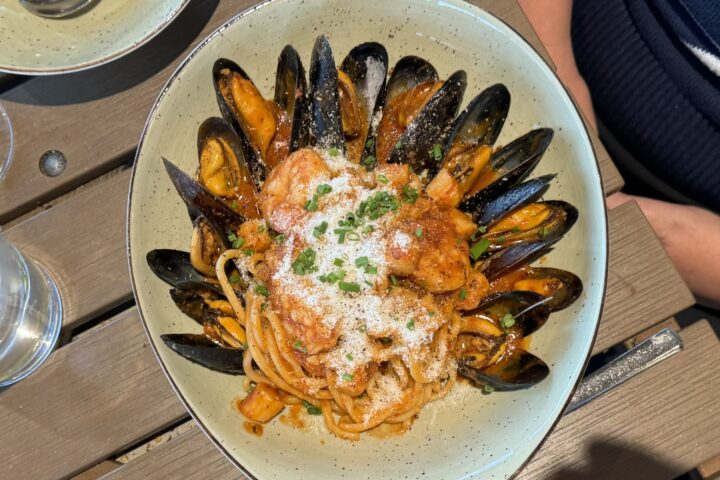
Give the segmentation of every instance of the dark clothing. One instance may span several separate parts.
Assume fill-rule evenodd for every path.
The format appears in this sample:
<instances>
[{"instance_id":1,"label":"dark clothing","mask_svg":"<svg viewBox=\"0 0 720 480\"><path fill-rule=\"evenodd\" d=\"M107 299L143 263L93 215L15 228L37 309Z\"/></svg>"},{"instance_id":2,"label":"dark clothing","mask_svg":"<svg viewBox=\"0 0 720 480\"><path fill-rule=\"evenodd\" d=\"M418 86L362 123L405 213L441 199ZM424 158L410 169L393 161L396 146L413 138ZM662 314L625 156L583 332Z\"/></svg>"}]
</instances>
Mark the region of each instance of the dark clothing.
<instances>
[{"instance_id":1,"label":"dark clothing","mask_svg":"<svg viewBox=\"0 0 720 480\"><path fill-rule=\"evenodd\" d=\"M646 170L636 169L640 177L655 176L656 184L665 185L668 191L676 190L679 195L667 195L675 199L687 197L715 211L720 211L720 77L696 56L698 50L720 57L720 3L713 0L575 0L572 25L573 47L580 72L588 84L597 116L611 134Z\"/></svg>"}]
</instances>

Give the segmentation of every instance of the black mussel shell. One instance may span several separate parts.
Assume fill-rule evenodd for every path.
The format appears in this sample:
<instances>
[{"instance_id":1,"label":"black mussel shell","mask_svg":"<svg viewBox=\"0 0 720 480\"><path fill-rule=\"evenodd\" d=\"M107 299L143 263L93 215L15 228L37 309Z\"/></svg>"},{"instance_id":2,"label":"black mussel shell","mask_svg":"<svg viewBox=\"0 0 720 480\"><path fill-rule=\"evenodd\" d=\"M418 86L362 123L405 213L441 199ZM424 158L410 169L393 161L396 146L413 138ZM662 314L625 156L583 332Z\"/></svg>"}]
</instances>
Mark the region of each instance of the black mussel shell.
<instances>
[{"instance_id":1,"label":"black mussel shell","mask_svg":"<svg viewBox=\"0 0 720 480\"><path fill-rule=\"evenodd\" d=\"M430 81L434 82L438 80L438 75L436 70L428 61L416 56L407 56L400 59L393 68L388 81L384 102L385 106L393 98L411 89L420 84Z\"/></svg>"},{"instance_id":2,"label":"black mussel shell","mask_svg":"<svg viewBox=\"0 0 720 480\"><path fill-rule=\"evenodd\" d=\"M521 337L529 336L543 326L549 317L550 311L546 297L531 291L510 291L492 295L471 311L465 312L465 315L482 314L489 315L499 321L507 314L512 314L515 324L507 328L507 332L512 332Z\"/></svg>"},{"instance_id":3,"label":"black mussel shell","mask_svg":"<svg viewBox=\"0 0 720 480\"><path fill-rule=\"evenodd\" d=\"M201 157L203 146L209 138L218 138L224 140L228 145L232 151L237 161L237 166L239 170L246 172L245 175L252 172L245 158L245 150L242 145L242 142L236 131L229 122L219 117L211 117L202 122L198 130L197 142L198 154ZM256 191L260 189L261 185L257 181L251 173L251 175Z\"/></svg>"},{"instance_id":4,"label":"black mussel shell","mask_svg":"<svg viewBox=\"0 0 720 480\"><path fill-rule=\"evenodd\" d=\"M433 179L443 162L435 160L433 155L434 145L444 145L452 127L452 122L460 107L466 86L466 72L460 70L451 75L443 84L441 88L432 96L403 133L390 155L389 163L407 163L426 183Z\"/></svg>"},{"instance_id":5,"label":"black mussel shell","mask_svg":"<svg viewBox=\"0 0 720 480\"><path fill-rule=\"evenodd\" d=\"M482 273L491 281L516 268L532 262L549 253L557 239L553 240L539 240L514 244L502 250L497 251L484 260L481 267Z\"/></svg>"},{"instance_id":6,"label":"black mussel shell","mask_svg":"<svg viewBox=\"0 0 720 480\"><path fill-rule=\"evenodd\" d=\"M322 149L335 148L344 155L346 150L345 141L343 134L338 89L338 77L333 55L328 39L323 35L316 39L312 52L309 74L310 143Z\"/></svg>"},{"instance_id":7,"label":"black mussel shell","mask_svg":"<svg viewBox=\"0 0 720 480\"><path fill-rule=\"evenodd\" d=\"M266 167L261 157L259 150L251 143L249 135L242 119L237 116L233 108L229 105L227 100L222 94L218 83L223 71L227 70L237 73L243 78L247 80L252 81L243 69L233 61L224 58L220 58L214 63L212 71L213 81L213 86L216 94L216 98L222 117L233 126L241 142L245 160L247 164L250 168L250 172L256 184L261 185L265 178L267 171Z\"/></svg>"},{"instance_id":8,"label":"black mussel shell","mask_svg":"<svg viewBox=\"0 0 720 480\"><path fill-rule=\"evenodd\" d=\"M549 367L541 359L526 351L519 349L507 358L498 363L483 369L477 369L463 363L461 358L457 373L480 385L489 385L497 391L512 391L530 388L545 379L550 372Z\"/></svg>"},{"instance_id":9,"label":"black mussel shell","mask_svg":"<svg viewBox=\"0 0 720 480\"><path fill-rule=\"evenodd\" d=\"M216 316L214 312L209 307L205 299L201 294L205 294L210 299L215 299L226 298L218 291L220 287L210 283L199 285L184 285L170 290L170 296L178 308L186 315L202 325L210 318Z\"/></svg>"},{"instance_id":10,"label":"black mussel shell","mask_svg":"<svg viewBox=\"0 0 720 480\"><path fill-rule=\"evenodd\" d=\"M476 212L472 212L474 221L480 226L489 227L507 214L515 210L531 203L540 198L549 188L550 183L556 175L552 174L535 178L515 186L510 189L506 192L484 204L480 210Z\"/></svg>"},{"instance_id":11,"label":"black mussel shell","mask_svg":"<svg viewBox=\"0 0 720 480\"><path fill-rule=\"evenodd\" d=\"M235 232L245 221L244 217L231 209L221 200L169 161L163 158L164 165L176 189L187 206L189 214L194 223L200 217L204 218L211 226L222 240L226 243L226 247L230 247L226 234L229 230Z\"/></svg>"},{"instance_id":12,"label":"black mussel shell","mask_svg":"<svg viewBox=\"0 0 720 480\"><path fill-rule=\"evenodd\" d=\"M445 152L455 143L460 142L470 145L493 145L500 133L508 113L510 105L510 93L503 84L496 84L484 90L473 99L465 110L455 120L453 129L448 139Z\"/></svg>"},{"instance_id":13,"label":"black mussel shell","mask_svg":"<svg viewBox=\"0 0 720 480\"><path fill-rule=\"evenodd\" d=\"M181 251L169 249L156 249L149 252L146 256L147 263L155 275L167 283L175 288L185 289L202 288L208 289L220 294L222 293L221 287L208 283L207 278L203 276L195 270L191 263L189 253Z\"/></svg>"},{"instance_id":14,"label":"black mussel shell","mask_svg":"<svg viewBox=\"0 0 720 480\"><path fill-rule=\"evenodd\" d=\"M307 86L304 69L299 54L291 45L286 45L279 56L276 77L274 100L287 114L292 122L292 128L289 149L290 153L307 145L308 137Z\"/></svg>"},{"instance_id":15,"label":"black mussel shell","mask_svg":"<svg viewBox=\"0 0 720 480\"><path fill-rule=\"evenodd\" d=\"M481 210L484 204L500 195L516 184L524 180L535 168L552 140L554 130L547 128L540 128L532 131L494 152L491 158L491 168L498 173L498 178L478 192L464 200L459 208L466 212L473 212Z\"/></svg>"},{"instance_id":16,"label":"black mussel shell","mask_svg":"<svg viewBox=\"0 0 720 480\"><path fill-rule=\"evenodd\" d=\"M561 285L553 294L550 301L546 303L551 312L561 310L566 308L576 301L583 291L583 286L582 282L578 276L571 272L559 269L539 267L530 269L528 276L529 279L553 279L558 281Z\"/></svg>"},{"instance_id":17,"label":"black mussel shell","mask_svg":"<svg viewBox=\"0 0 720 480\"><path fill-rule=\"evenodd\" d=\"M219 372L236 375L240 375L244 374L243 363L243 350L223 347L213 342L204 335L198 334L165 334L160 336L168 347L183 357L193 362L205 367Z\"/></svg>"}]
</instances>

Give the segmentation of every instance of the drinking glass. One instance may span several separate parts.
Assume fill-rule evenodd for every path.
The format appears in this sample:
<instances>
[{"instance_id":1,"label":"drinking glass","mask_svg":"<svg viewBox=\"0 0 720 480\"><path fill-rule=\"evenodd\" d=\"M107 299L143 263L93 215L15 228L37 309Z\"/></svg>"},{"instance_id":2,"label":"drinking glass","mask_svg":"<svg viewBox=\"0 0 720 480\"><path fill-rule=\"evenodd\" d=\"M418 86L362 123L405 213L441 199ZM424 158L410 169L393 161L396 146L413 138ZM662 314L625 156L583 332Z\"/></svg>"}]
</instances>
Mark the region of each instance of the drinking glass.
<instances>
[{"instance_id":1,"label":"drinking glass","mask_svg":"<svg viewBox=\"0 0 720 480\"><path fill-rule=\"evenodd\" d=\"M25 378L38 368L47 358L56 344L59 334L62 321L62 304L57 286L45 269L35 261L26 257L0 234L0 387L6 386Z\"/></svg>"},{"instance_id":2,"label":"drinking glass","mask_svg":"<svg viewBox=\"0 0 720 480\"><path fill-rule=\"evenodd\" d=\"M93 0L20 0L20 2L25 8L38 15L53 18L60 18L71 15L88 6Z\"/></svg>"},{"instance_id":3,"label":"drinking glass","mask_svg":"<svg viewBox=\"0 0 720 480\"><path fill-rule=\"evenodd\" d=\"M9 117L1 102L0 105L0 180L1 182L6 175L12 160L13 150L13 132Z\"/></svg>"}]
</instances>

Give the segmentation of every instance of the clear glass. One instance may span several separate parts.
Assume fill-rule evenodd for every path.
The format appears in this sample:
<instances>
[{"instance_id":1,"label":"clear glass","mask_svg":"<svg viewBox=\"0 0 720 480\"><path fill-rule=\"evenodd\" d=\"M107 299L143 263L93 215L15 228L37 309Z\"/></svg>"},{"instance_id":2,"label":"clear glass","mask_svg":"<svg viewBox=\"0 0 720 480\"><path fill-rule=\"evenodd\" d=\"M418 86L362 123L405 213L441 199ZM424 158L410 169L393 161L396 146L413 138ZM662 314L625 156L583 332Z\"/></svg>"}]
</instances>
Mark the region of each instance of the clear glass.
<instances>
[{"instance_id":1,"label":"clear glass","mask_svg":"<svg viewBox=\"0 0 720 480\"><path fill-rule=\"evenodd\" d=\"M93 0L20 0L20 2L25 8L38 15L53 18L58 18L71 15L77 12L90 4Z\"/></svg>"},{"instance_id":2,"label":"clear glass","mask_svg":"<svg viewBox=\"0 0 720 480\"><path fill-rule=\"evenodd\" d=\"M1 102L0 105L0 180L1 182L6 175L11 163L13 154L13 130L9 117Z\"/></svg>"},{"instance_id":3,"label":"clear glass","mask_svg":"<svg viewBox=\"0 0 720 480\"><path fill-rule=\"evenodd\" d=\"M23 255L0 234L0 387L7 386L24 378L36 370L47 358L56 345L62 322L62 306L61 299L57 286L45 269L39 264Z\"/></svg>"}]
</instances>

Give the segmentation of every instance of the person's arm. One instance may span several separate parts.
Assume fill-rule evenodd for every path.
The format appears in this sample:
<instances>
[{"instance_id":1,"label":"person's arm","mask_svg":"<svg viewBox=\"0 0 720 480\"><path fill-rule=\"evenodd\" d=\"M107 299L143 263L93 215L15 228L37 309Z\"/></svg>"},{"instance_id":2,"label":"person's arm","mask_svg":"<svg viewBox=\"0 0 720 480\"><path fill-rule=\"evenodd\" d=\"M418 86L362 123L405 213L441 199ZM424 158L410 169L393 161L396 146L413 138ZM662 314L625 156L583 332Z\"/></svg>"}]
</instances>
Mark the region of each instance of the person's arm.
<instances>
[{"instance_id":1,"label":"person's arm","mask_svg":"<svg viewBox=\"0 0 720 480\"><path fill-rule=\"evenodd\" d=\"M720 302L720 216L704 209L618 193L607 198L608 209L632 199L636 200L681 275L700 302L718 308ZM572 7L572 0L518 0L522 8L556 66L558 75L573 95L578 105L592 125L596 126L592 103L587 86L577 68L572 47L570 30Z\"/></svg>"}]
</instances>

